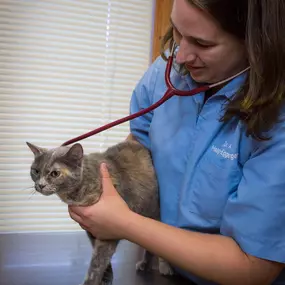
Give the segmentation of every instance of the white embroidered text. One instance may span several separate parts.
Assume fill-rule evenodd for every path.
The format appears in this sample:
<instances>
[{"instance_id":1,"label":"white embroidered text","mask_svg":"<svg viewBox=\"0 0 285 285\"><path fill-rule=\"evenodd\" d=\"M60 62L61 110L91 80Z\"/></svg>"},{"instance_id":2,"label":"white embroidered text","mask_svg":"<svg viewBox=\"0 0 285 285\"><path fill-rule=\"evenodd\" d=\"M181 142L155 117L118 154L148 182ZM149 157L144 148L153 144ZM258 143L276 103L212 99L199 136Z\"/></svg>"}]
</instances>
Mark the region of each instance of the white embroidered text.
<instances>
[{"instance_id":1,"label":"white embroidered text","mask_svg":"<svg viewBox=\"0 0 285 285\"><path fill-rule=\"evenodd\" d=\"M212 148L213 152L217 153L216 154L221 156L227 159L228 159L232 160L237 159L238 155L237 153L235 154L233 154L229 153L222 149L218 148L217 147L213 145Z\"/></svg>"}]
</instances>

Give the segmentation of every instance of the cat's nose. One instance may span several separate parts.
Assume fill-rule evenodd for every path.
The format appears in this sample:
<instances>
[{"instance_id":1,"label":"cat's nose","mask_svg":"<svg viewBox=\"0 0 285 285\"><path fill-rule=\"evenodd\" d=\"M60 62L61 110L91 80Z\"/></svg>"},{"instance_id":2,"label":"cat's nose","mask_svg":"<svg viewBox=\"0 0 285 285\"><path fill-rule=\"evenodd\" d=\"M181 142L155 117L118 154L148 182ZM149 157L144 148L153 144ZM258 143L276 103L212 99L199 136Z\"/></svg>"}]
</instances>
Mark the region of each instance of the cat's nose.
<instances>
[{"instance_id":1,"label":"cat's nose","mask_svg":"<svg viewBox=\"0 0 285 285\"><path fill-rule=\"evenodd\" d=\"M46 185L46 184L41 183L39 184L38 185L41 191L42 190L43 190Z\"/></svg>"},{"instance_id":2,"label":"cat's nose","mask_svg":"<svg viewBox=\"0 0 285 285\"><path fill-rule=\"evenodd\" d=\"M44 177L42 177L37 181L37 185L40 191L44 189L47 184L47 183Z\"/></svg>"}]
</instances>

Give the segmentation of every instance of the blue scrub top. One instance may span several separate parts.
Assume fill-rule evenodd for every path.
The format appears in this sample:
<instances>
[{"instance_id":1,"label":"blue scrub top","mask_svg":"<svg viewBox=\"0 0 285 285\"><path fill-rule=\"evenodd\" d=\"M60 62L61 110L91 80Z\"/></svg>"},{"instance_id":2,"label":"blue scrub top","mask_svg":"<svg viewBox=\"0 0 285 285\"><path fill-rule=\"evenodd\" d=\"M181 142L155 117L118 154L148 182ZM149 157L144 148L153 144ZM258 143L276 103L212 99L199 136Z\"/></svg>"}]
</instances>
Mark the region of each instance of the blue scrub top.
<instances>
[{"instance_id":1,"label":"blue scrub top","mask_svg":"<svg viewBox=\"0 0 285 285\"><path fill-rule=\"evenodd\" d=\"M233 80L214 95L203 105L204 92L191 97L173 97L155 110L130 122L131 133L151 151L159 183L161 204L161 218L164 223L193 231L219 234L231 237L237 242L244 252L257 257L285 263L285 132L284 113L280 114L283 120L270 131L271 140L260 142L246 136L244 127L238 120L225 124L219 121L223 113L227 98L231 98L236 92L245 79L245 75L241 75ZM157 101L164 95L166 88L164 77L166 63L160 56L149 68L136 87L131 98L130 113L134 113L149 106ZM189 76L182 76L172 69L171 80L176 88L183 90L190 90L197 86ZM214 284L185 273L188 277L199 285ZM285 272L273 284L285 284Z\"/></svg>"}]
</instances>

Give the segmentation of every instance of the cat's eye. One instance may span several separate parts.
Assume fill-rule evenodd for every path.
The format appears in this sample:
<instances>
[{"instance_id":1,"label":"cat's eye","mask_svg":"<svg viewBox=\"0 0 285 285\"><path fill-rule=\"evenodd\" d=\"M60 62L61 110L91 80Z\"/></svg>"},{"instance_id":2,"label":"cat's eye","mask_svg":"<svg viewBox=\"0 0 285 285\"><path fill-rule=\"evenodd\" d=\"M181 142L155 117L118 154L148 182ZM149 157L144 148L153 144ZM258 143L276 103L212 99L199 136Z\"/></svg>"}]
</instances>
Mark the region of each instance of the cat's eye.
<instances>
[{"instance_id":1,"label":"cat's eye","mask_svg":"<svg viewBox=\"0 0 285 285\"><path fill-rule=\"evenodd\" d=\"M31 173L36 176L39 175L39 170L35 169L31 169Z\"/></svg>"},{"instance_id":2,"label":"cat's eye","mask_svg":"<svg viewBox=\"0 0 285 285\"><path fill-rule=\"evenodd\" d=\"M50 175L51 177L56 178L60 176L60 171L55 170L51 172Z\"/></svg>"}]
</instances>

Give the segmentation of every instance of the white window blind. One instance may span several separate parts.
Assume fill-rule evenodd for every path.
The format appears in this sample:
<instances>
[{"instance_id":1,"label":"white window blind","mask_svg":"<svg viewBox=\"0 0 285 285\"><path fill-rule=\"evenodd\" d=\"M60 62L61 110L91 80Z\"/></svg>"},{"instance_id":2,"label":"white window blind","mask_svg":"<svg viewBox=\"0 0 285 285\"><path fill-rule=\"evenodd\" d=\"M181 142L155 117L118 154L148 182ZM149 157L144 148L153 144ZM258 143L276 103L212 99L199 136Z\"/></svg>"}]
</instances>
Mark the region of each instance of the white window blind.
<instances>
[{"instance_id":1,"label":"white window blind","mask_svg":"<svg viewBox=\"0 0 285 285\"><path fill-rule=\"evenodd\" d=\"M68 140L128 114L130 97L134 87L149 65L150 56L153 4L151 0L48 0L0 0L0 116L1 120L0 131L0 232L47 231L59 231L76 230L80 227L69 218L66 205L54 196L44 197L39 194L31 195L33 183L29 175L30 166L34 156L26 145L27 141L43 147L56 147ZM82 141L86 153L105 150L109 146L125 139L129 131L129 124L126 123Z\"/></svg>"}]
</instances>

